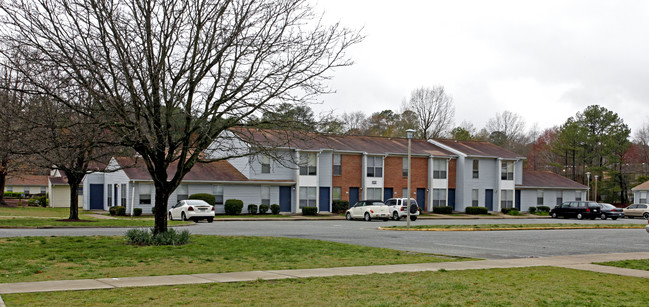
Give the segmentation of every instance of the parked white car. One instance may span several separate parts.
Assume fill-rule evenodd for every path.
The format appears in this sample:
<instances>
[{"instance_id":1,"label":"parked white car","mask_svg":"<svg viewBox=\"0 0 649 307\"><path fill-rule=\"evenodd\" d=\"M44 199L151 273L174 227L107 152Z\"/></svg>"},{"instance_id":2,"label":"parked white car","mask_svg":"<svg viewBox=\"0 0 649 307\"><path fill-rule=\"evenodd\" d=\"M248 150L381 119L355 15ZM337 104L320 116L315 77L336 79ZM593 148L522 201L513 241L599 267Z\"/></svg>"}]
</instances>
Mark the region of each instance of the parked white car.
<instances>
[{"instance_id":1,"label":"parked white car","mask_svg":"<svg viewBox=\"0 0 649 307\"><path fill-rule=\"evenodd\" d=\"M389 209L391 219L399 221L402 218L406 218L408 214L407 208L408 204L407 205L408 199L406 198L391 198L385 201L385 202ZM410 220L415 221L420 212L419 213L419 208L417 202L414 198L410 198L411 205L410 210Z\"/></svg>"},{"instance_id":2,"label":"parked white car","mask_svg":"<svg viewBox=\"0 0 649 307\"><path fill-rule=\"evenodd\" d=\"M375 218L377 219L381 219L385 221L389 220L389 216L390 217L388 208L385 203L380 200L360 200L352 207L346 211L346 220L359 219L363 219L366 221L370 221Z\"/></svg>"},{"instance_id":3,"label":"parked white car","mask_svg":"<svg viewBox=\"0 0 649 307\"><path fill-rule=\"evenodd\" d=\"M169 220L179 219L184 221L191 220L198 223L198 220L205 219L210 223L212 223L215 215L214 207L210 205L206 202L202 200L194 200L181 200L169 210L168 214Z\"/></svg>"}]
</instances>

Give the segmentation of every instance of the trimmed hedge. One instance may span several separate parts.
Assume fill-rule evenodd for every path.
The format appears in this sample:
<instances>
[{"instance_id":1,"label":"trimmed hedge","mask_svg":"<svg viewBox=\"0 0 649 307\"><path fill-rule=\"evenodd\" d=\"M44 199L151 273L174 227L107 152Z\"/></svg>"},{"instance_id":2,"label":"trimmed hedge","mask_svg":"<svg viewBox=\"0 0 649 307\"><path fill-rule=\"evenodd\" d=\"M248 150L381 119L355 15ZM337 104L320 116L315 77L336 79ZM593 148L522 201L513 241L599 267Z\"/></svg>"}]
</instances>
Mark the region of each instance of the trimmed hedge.
<instances>
[{"instance_id":1,"label":"trimmed hedge","mask_svg":"<svg viewBox=\"0 0 649 307\"><path fill-rule=\"evenodd\" d=\"M332 207L333 213L344 213L348 208L349 210L349 202L344 200L334 200L332 203Z\"/></svg>"},{"instance_id":2,"label":"trimmed hedge","mask_svg":"<svg viewBox=\"0 0 649 307\"><path fill-rule=\"evenodd\" d=\"M546 206L538 206L537 209L537 211L542 212L548 212L550 211L550 207Z\"/></svg>"},{"instance_id":3,"label":"trimmed hedge","mask_svg":"<svg viewBox=\"0 0 649 307\"><path fill-rule=\"evenodd\" d=\"M202 200L213 206L215 205L216 199L214 195L206 193L196 193L198 194L193 194L189 196L189 200L190 199Z\"/></svg>"},{"instance_id":4,"label":"trimmed hedge","mask_svg":"<svg viewBox=\"0 0 649 307\"><path fill-rule=\"evenodd\" d=\"M142 214L142 209L140 208L134 208L133 211L133 215L136 216L141 216Z\"/></svg>"},{"instance_id":5,"label":"trimmed hedge","mask_svg":"<svg viewBox=\"0 0 649 307\"><path fill-rule=\"evenodd\" d=\"M483 214L488 214L488 209L485 207L467 207L465 213L466 211L466 214L478 215Z\"/></svg>"},{"instance_id":6,"label":"trimmed hedge","mask_svg":"<svg viewBox=\"0 0 649 307\"><path fill-rule=\"evenodd\" d=\"M278 215L280 212L280 206L277 204L272 204L270 207L270 209L273 215Z\"/></svg>"},{"instance_id":7,"label":"trimmed hedge","mask_svg":"<svg viewBox=\"0 0 649 307\"><path fill-rule=\"evenodd\" d=\"M316 216L317 214L317 207L302 207L302 214L305 216Z\"/></svg>"},{"instance_id":8,"label":"trimmed hedge","mask_svg":"<svg viewBox=\"0 0 649 307\"><path fill-rule=\"evenodd\" d=\"M126 207L122 206L112 206L114 207L110 207L109 210L110 215L115 216L115 215L120 216L126 216Z\"/></svg>"},{"instance_id":9,"label":"trimmed hedge","mask_svg":"<svg viewBox=\"0 0 649 307\"><path fill-rule=\"evenodd\" d=\"M433 213L442 214L452 214L453 208L450 206L441 206L439 207L433 207Z\"/></svg>"},{"instance_id":10,"label":"trimmed hedge","mask_svg":"<svg viewBox=\"0 0 649 307\"><path fill-rule=\"evenodd\" d=\"M259 213L262 214L267 214L268 210L269 210L269 206L265 204L261 204L260 206L259 204Z\"/></svg>"},{"instance_id":11,"label":"trimmed hedge","mask_svg":"<svg viewBox=\"0 0 649 307\"><path fill-rule=\"evenodd\" d=\"M530 214L534 214L537 210L537 208L533 206L529 207L528 211Z\"/></svg>"},{"instance_id":12,"label":"trimmed hedge","mask_svg":"<svg viewBox=\"0 0 649 307\"><path fill-rule=\"evenodd\" d=\"M22 192L4 192L4 197L7 198L17 198L24 197Z\"/></svg>"},{"instance_id":13,"label":"trimmed hedge","mask_svg":"<svg viewBox=\"0 0 649 307\"><path fill-rule=\"evenodd\" d=\"M227 199L224 205L225 213L228 215L237 215L241 214L244 205L242 200L234 199Z\"/></svg>"},{"instance_id":14,"label":"trimmed hedge","mask_svg":"<svg viewBox=\"0 0 649 307\"><path fill-rule=\"evenodd\" d=\"M257 212L258 206L254 204L249 204L247 208L248 213L252 215L257 214Z\"/></svg>"}]
</instances>

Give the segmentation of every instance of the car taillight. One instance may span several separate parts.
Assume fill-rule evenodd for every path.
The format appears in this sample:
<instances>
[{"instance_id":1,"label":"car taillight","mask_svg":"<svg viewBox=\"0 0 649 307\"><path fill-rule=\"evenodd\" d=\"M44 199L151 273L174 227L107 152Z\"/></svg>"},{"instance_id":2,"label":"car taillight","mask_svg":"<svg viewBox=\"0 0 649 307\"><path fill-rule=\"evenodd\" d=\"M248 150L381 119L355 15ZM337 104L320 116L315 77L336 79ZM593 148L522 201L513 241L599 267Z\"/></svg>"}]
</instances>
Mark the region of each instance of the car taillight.
<instances>
[{"instance_id":1,"label":"car taillight","mask_svg":"<svg viewBox=\"0 0 649 307\"><path fill-rule=\"evenodd\" d=\"M590 208L588 208L587 207L586 212L590 212Z\"/></svg>"},{"instance_id":2,"label":"car taillight","mask_svg":"<svg viewBox=\"0 0 649 307\"><path fill-rule=\"evenodd\" d=\"M400 211L404 211L404 207L401 207Z\"/></svg>"},{"instance_id":3,"label":"car taillight","mask_svg":"<svg viewBox=\"0 0 649 307\"><path fill-rule=\"evenodd\" d=\"M188 209L188 211L194 211L194 208L191 206L189 206Z\"/></svg>"},{"instance_id":4,"label":"car taillight","mask_svg":"<svg viewBox=\"0 0 649 307\"><path fill-rule=\"evenodd\" d=\"M211 211L214 211L214 206L212 206L211 209Z\"/></svg>"},{"instance_id":5,"label":"car taillight","mask_svg":"<svg viewBox=\"0 0 649 307\"><path fill-rule=\"evenodd\" d=\"M369 211L372 213L374 213L374 211L372 210Z\"/></svg>"}]
</instances>

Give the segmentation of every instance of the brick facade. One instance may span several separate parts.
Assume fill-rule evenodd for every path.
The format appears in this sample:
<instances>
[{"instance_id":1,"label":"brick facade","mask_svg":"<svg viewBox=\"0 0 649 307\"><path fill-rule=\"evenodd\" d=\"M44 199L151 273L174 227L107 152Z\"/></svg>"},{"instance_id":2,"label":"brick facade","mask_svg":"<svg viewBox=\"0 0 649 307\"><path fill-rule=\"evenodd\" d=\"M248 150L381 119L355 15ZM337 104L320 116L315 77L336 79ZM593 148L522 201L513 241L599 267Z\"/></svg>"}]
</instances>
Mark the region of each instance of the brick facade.
<instances>
[{"instance_id":1,"label":"brick facade","mask_svg":"<svg viewBox=\"0 0 649 307\"><path fill-rule=\"evenodd\" d=\"M357 155L347 154L341 154L341 176L333 176L332 181L332 187L341 187L341 200L349 201L349 188L353 187L362 188L362 176L363 172L362 165L362 155L358 154Z\"/></svg>"},{"instance_id":2,"label":"brick facade","mask_svg":"<svg viewBox=\"0 0 649 307\"><path fill-rule=\"evenodd\" d=\"M393 188L393 191L397 193L392 196L395 197L402 197L402 191L407 188L407 176L403 176L403 156L389 156L384 159L384 188ZM416 198L415 192L419 188L427 189L428 185L428 158L412 157L411 162L412 173L411 176L411 189L413 193L412 197Z\"/></svg>"}]
</instances>

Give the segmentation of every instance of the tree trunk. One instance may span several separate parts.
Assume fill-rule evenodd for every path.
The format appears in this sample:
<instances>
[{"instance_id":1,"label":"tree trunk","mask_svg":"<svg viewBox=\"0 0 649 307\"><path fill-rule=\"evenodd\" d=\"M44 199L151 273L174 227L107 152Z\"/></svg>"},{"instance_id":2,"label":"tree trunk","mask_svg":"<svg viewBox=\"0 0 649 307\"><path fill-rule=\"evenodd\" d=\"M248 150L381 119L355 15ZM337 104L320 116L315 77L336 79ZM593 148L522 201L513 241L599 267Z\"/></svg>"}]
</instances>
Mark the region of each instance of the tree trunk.
<instances>
[{"instance_id":1,"label":"tree trunk","mask_svg":"<svg viewBox=\"0 0 649 307\"><path fill-rule=\"evenodd\" d=\"M154 235L161 233L167 232L167 205L171 192L164 187L160 187L156 186L155 201L155 218Z\"/></svg>"},{"instance_id":2,"label":"tree trunk","mask_svg":"<svg viewBox=\"0 0 649 307\"><path fill-rule=\"evenodd\" d=\"M72 178L68 177L68 182L70 190L70 214L68 219L71 220L79 220L78 199L78 190L80 183L81 180L73 180Z\"/></svg>"},{"instance_id":3,"label":"tree trunk","mask_svg":"<svg viewBox=\"0 0 649 307\"><path fill-rule=\"evenodd\" d=\"M7 161L3 159L0 164L0 205L3 206L8 206L4 199L4 192L6 181L7 169L8 161Z\"/></svg>"}]
</instances>

